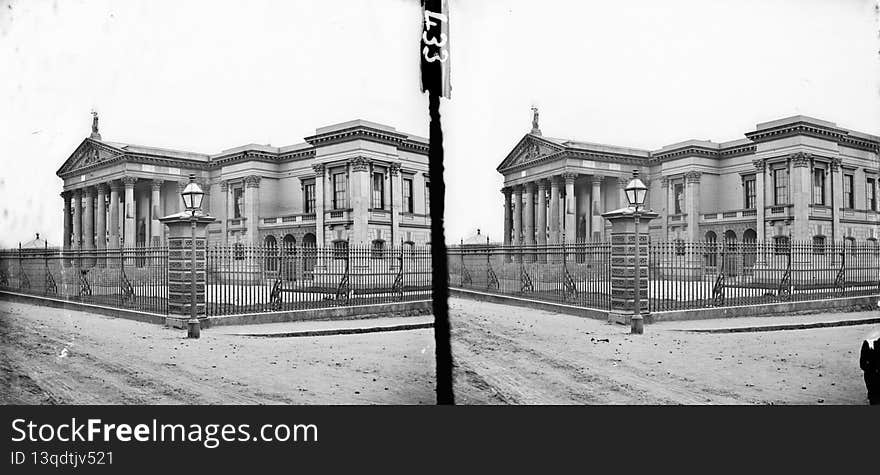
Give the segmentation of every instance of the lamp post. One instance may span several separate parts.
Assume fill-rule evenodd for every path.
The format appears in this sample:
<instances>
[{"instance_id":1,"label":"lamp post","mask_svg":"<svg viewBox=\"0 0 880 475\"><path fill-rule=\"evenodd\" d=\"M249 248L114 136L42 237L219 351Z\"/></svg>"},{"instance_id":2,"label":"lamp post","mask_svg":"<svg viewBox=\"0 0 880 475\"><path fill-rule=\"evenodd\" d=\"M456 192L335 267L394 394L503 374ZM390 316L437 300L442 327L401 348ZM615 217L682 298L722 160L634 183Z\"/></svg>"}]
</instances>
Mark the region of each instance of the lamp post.
<instances>
[{"instance_id":1,"label":"lamp post","mask_svg":"<svg viewBox=\"0 0 880 475\"><path fill-rule=\"evenodd\" d=\"M634 299L635 311L631 319L631 334L643 334L643 319L641 310L640 285L641 278L640 251L640 231L639 229L641 212L639 207L644 204L647 188L642 181L638 178L639 173L636 168L633 172L633 177L625 187L625 194L630 207L635 208L633 213L635 224L635 292Z\"/></svg>"},{"instance_id":2,"label":"lamp post","mask_svg":"<svg viewBox=\"0 0 880 475\"><path fill-rule=\"evenodd\" d=\"M181 193L186 210L190 212L191 232L191 299L190 318L187 323L188 333L188 338L194 338L198 339L200 336L200 324L197 315L196 290L196 227L197 219L196 214L200 210L204 193L200 186L195 182L195 174L189 174L189 182Z\"/></svg>"}]
</instances>

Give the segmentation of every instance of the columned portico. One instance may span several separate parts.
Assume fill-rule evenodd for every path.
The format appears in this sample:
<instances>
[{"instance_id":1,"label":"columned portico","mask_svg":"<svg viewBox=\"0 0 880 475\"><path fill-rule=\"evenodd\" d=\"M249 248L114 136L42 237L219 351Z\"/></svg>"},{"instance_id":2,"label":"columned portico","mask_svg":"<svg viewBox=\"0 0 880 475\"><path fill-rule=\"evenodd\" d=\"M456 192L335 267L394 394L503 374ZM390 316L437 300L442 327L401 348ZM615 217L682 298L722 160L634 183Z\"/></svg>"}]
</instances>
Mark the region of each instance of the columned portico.
<instances>
[{"instance_id":1,"label":"columned portico","mask_svg":"<svg viewBox=\"0 0 880 475\"><path fill-rule=\"evenodd\" d=\"M550 178L550 193L549 216L549 244L558 244L561 242L560 235L560 225L562 217L560 214L560 181L559 177L555 176Z\"/></svg>"},{"instance_id":2,"label":"columned portico","mask_svg":"<svg viewBox=\"0 0 880 475\"><path fill-rule=\"evenodd\" d=\"M513 229L513 245L518 246L523 244L522 236L523 236L522 212L523 208L523 189L522 185L516 185L514 188Z\"/></svg>"},{"instance_id":3,"label":"columned portico","mask_svg":"<svg viewBox=\"0 0 880 475\"><path fill-rule=\"evenodd\" d=\"M163 231L164 225L160 222L162 205L161 204L161 189L165 180L156 179L151 182L151 198L150 221L150 240L151 246L158 246L162 244L163 240ZM206 198L204 201L209 202L210 200Z\"/></svg>"},{"instance_id":4,"label":"columned portico","mask_svg":"<svg viewBox=\"0 0 880 475\"><path fill-rule=\"evenodd\" d=\"M601 187L604 177L600 175L593 175L591 181L592 186L591 195L591 224L590 228L591 234L590 239L597 241L602 240L604 232L605 223L602 214L604 210Z\"/></svg>"},{"instance_id":5,"label":"columned portico","mask_svg":"<svg viewBox=\"0 0 880 475\"><path fill-rule=\"evenodd\" d=\"M119 219L120 197L119 199L120 183L114 179L109 185L110 189L109 211L110 217L109 244L109 248L116 249L120 247L120 223Z\"/></svg>"},{"instance_id":6,"label":"columned portico","mask_svg":"<svg viewBox=\"0 0 880 475\"><path fill-rule=\"evenodd\" d=\"M63 236L62 247L65 251L69 250L71 246L72 230L71 191L65 191L60 194L64 202L63 219Z\"/></svg>"},{"instance_id":7,"label":"columned portico","mask_svg":"<svg viewBox=\"0 0 880 475\"><path fill-rule=\"evenodd\" d=\"M535 195L535 182L529 182L524 185L524 190L523 199L524 203L523 214L523 244L527 246L533 246L535 243L535 207L534 203Z\"/></svg>"},{"instance_id":8,"label":"columned portico","mask_svg":"<svg viewBox=\"0 0 880 475\"><path fill-rule=\"evenodd\" d=\"M565 202L564 237L566 243L574 243L577 237L576 224L576 208L575 185L576 174L572 173L565 173L561 176L565 184Z\"/></svg>"},{"instance_id":9,"label":"columned portico","mask_svg":"<svg viewBox=\"0 0 880 475\"><path fill-rule=\"evenodd\" d=\"M97 250L102 251L106 249L107 236L106 215L106 206L107 186L104 182L97 185L97 207L95 220L96 226L95 234L96 238L95 244Z\"/></svg>"},{"instance_id":10,"label":"columned portico","mask_svg":"<svg viewBox=\"0 0 880 475\"><path fill-rule=\"evenodd\" d=\"M511 236L513 225L512 221L513 219L512 201L511 203L512 195L512 191L510 187L505 187L501 190L504 196L504 228L503 245L507 246L511 244Z\"/></svg>"},{"instance_id":11,"label":"columned portico","mask_svg":"<svg viewBox=\"0 0 880 475\"><path fill-rule=\"evenodd\" d=\"M134 188L137 178L130 176L126 176L121 179L124 189L124 221L123 225L124 243L125 247L130 248L136 246L136 209L135 192Z\"/></svg>"}]
</instances>

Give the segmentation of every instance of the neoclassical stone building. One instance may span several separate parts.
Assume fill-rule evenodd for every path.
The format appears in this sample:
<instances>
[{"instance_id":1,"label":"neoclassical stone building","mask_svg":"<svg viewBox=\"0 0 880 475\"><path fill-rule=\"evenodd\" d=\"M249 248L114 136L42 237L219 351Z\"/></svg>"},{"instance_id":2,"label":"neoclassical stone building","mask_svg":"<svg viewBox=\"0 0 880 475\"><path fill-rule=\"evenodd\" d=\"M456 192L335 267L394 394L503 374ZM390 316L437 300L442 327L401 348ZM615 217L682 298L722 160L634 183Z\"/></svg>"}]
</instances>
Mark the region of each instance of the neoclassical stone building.
<instances>
[{"instance_id":1,"label":"neoclassical stone building","mask_svg":"<svg viewBox=\"0 0 880 475\"><path fill-rule=\"evenodd\" d=\"M56 174L63 180L64 220L63 246L68 249L100 249L127 246L155 245L164 243L165 229L158 219L184 209L179 193L193 173L205 191L204 210L219 220L208 228L209 243L216 245L303 244L307 245L343 243L378 246L428 244L430 237L428 155L428 139L396 131L393 127L360 120L319 128L301 144L279 147L251 143L212 155L105 141L99 134L97 114L93 117L92 133L77 147Z\"/></svg>"},{"instance_id":2,"label":"neoclassical stone building","mask_svg":"<svg viewBox=\"0 0 880 475\"><path fill-rule=\"evenodd\" d=\"M690 240L765 241L787 239L821 242L851 240L877 243L880 218L878 171L880 164L880 137L839 127L833 123L804 116L796 116L759 124L742 139L720 143L692 139L651 151L542 136L539 126L536 109L531 129L496 168L504 177L504 244L526 245L606 239L610 227L600 214L628 205L623 190L636 168L649 188L646 206L661 215L651 223L651 238L665 240Z\"/></svg>"}]
</instances>

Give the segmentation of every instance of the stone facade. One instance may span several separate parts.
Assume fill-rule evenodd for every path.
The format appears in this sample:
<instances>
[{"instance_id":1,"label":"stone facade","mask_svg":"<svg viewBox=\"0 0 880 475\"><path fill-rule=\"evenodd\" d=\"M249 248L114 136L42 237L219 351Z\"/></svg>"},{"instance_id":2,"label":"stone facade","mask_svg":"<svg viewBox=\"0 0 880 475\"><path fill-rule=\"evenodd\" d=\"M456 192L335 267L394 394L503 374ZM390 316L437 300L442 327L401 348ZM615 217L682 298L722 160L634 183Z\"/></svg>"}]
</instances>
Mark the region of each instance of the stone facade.
<instances>
[{"instance_id":1,"label":"stone facade","mask_svg":"<svg viewBox=\"0 0 880 475\"><path fill-rule=\"evenodd\" d=\"M63 180L64 220L63 246L67 249L96 249L166 244L167 229L158 219L184 210L179 194L192 172L206 193L202 210L218 219L207 228L209 245L322 244L329 246L343 241L353 245L429 244L430 238L428 155L428 139L399 132L392 127L360 120L319 128L301 144L282 147L249 144L211 155L104 141L97 131L97 117L93 118L93 134L84 140L56 173Z\"/></svg>"},{"instance_id":2,"label":"stone facade","mask_svg":"<svg viewBox=\"0 0 880 475\"><path fill-rule=\"evenodd\" d=\"M689 140L651 151L546 137L536 127L519 142L496 169L504 176L504 244L558 243L579 240L609 240L609 224L600 217L602 213L627 206L623 189L636 168L649 188L646 207L659 213L659 218L651 222L650 233L653 239L698 241L711 240L744 241L770 241L777 239L841 241L845 239L877 243L880 226L880 137L845 129L836 124L804 116L796 116L756 125L743 139L723 143Z\"/></svg>"}]
</instances>

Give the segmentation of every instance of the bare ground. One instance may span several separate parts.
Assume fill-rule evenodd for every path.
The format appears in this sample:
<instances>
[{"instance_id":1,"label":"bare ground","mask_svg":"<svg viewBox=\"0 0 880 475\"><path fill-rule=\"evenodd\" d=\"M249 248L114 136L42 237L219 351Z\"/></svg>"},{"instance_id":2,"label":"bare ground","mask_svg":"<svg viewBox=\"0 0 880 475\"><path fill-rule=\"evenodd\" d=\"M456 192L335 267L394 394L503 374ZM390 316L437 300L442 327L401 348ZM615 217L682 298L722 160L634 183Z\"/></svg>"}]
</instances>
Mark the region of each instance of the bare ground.
<instances>
[{"instance_id":1,"label":"bare ground","mask_svg":"<svg viewBox=\"0 0 880 475\"><path fill-rule=\"evenodd\" d=\"M630 335L628 327L567 315L463 299L450 299L456 403L464 404L867 404L866 392L858 360L860 344L869 327L859 326L752 333L709 334L678 331L670 324L647 325L644 335Z\"/></svg>"},{"instance_id":2,"label":"bare ground","mask_svg":"<svg viewBox=\"0 0 880 475\"><path fill-rule=\"evenodd\" d=\"M200 340L187 340L185 332L150 324L74 311L0 301L0 403L13 404L434 404L435 398L434 342L432 329L353 335L289 338L253 338L225 334L215 329L203 330Z\"/></svg>"}]
</instances>

